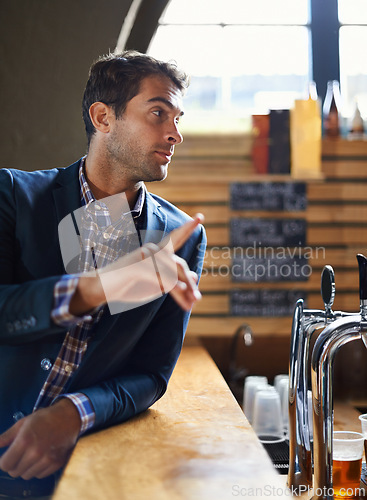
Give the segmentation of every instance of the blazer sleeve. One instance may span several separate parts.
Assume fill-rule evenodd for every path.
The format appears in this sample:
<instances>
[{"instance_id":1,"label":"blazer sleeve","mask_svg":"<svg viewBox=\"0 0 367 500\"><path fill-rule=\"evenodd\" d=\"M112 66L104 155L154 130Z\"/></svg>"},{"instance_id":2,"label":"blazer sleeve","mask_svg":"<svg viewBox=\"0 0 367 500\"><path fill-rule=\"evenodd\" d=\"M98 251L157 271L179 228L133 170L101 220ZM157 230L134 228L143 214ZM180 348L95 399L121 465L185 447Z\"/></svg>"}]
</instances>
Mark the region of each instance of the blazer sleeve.
<instances>
[{"instance_id":1,"label":"blazer sleeve","mask_svg":"<svg viewBox=\"0 0 367 500\"><path fill-rule=\"evenodd\" d=\"M50 312L53 306L53 293L54 287L60 276L49 277L17 284L16 266L21 264L19 245L16 237L17 209L14 191L14 181L11 171L2 168L0 172L0 343L11 343L30 342L46 335L51 335L55 333L61 333L64 329L54 324L50 316Z\"/></svg>"},{"instance_id":2,"label":"blazer sleeve","mask_svg":"<svg viewBox=\"0 0 367 500\"><path fill-rule=\"evenodd\" d=\"M162 305L134 350L126 367L121 375L96 386L81 390L90 400L94 409L96 418L94 429L104 427L124 421L147 409L163 395L180 353L190 314L182 310L168 294ZM190 268L200 276L202 268L206 244L205 230L201 226L199 235L190 242L193 247L191 255L184 251L180 255L187 260Z\"/></svg>"}]
</instances>

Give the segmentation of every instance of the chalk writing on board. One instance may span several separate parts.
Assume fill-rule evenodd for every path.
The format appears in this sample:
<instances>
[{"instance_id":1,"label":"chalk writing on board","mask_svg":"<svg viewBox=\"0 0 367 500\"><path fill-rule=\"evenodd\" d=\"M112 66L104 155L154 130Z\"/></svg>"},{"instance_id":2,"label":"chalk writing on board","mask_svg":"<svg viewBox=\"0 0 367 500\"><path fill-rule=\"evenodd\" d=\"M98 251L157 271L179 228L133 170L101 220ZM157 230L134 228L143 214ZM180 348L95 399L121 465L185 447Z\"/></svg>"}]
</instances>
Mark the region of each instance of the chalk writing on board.
<instances>
[{"instance_id":1,"label":"chalk writing on board","mask_svg":"<svg viewBox=\"0 0 367 500\"><path fill-rule=\"evenodd\" d=\"M304 219L291 219L287 218L283 219L261 218L232 218L230 221L230 236L231 246L237 247L240 246L245 247L253 245L255 243L265 246L302 246L306 245L306 237L307 221Z\"/></svg>"},{"instance_id":2,"label":"chalk writing on board","mask_svg":"<svg viewBox=\"0 0 367 500\"><path fill-rule=\"evenodd\" d=\"M230 206L232 210L267 210L272 211L276 210L283 211L304 211L307 207L307 197L306 184L303 182L250 182L246 183L232 183L230 186Z\"/></svg>"},{"instance_id":3,"label":"chalk writing on board","mask_svg":"<svg viewBox=\"0 0 367 500\"><path fill-rule=\"evenodd\" d=\"M275 256L273 258L253 257L249 258L245 257L241 258L236 257L232 258L231 277L232 282L266 282L307 281L312 273L312 269L306 257L297 255L293 256L286 255L281 257Z\"/></svg>"},{"instance_id":4,"label":"chalk writing on board","mask_svg":"<svg viewBox=\"0 0 367 500\"><path fill-rule=\"evenodd\" d=\"M307 299L307 295L305 291L301 290L286 290L264 289L252 289L246 290L230 290L230 314L234 316L258 316L273 317L292 316L293 314L295 305L298 299L302 298L306 307Z\"/></svg>"}]
</instances>

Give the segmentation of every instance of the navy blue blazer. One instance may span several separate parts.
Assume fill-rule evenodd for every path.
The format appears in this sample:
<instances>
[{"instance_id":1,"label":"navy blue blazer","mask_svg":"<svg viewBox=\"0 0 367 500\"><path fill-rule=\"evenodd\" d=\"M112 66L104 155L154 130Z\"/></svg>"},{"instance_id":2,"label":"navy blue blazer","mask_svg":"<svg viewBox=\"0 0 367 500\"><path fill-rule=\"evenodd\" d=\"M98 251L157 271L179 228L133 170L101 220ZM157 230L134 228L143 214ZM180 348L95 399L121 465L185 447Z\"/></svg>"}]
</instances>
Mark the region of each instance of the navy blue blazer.
<instances>
[{"instance_id":1,"label":"navy blue blazer","mask_svg":"<svg viewBox=\"0 0 367 500\"><path fill-rule=\"evenodd\" d=\"M30 414L42 386L48 375L49 361L54 361L62 344L66 329L54 324L50 316L53 305L53 290L55 284L65 272L58 239L58 223L68 214L80 207L80 192L78 178L79 161L67 168L30 172L0 169L0 432L4 431L23 415ZM96 413L95 428L102 428L125 420L145 410L163 395L180 352L190 313L182 311L168 294L143 306L112 316L107 312L95 328L95 332L80 366L65 388L66 392L82 392L89 397ZM171 204L155 195L146 193L147 236L151 229L168 233L188 220L188 216ZM178 253L200 276L206 243L204 228L200 226Z\"/></svg>"}]
</instances>

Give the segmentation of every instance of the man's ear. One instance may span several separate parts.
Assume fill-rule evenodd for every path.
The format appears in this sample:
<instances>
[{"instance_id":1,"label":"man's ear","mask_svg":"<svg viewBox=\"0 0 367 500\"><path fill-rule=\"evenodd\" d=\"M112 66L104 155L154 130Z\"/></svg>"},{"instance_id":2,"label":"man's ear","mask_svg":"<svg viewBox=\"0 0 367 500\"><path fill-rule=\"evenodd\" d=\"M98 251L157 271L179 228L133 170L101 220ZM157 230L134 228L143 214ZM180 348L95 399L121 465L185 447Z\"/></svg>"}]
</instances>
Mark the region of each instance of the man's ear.
<instances>
[{"instance_id":1,"label":"man's ear","mask_svg":"<svg viewBox=\"0 0 367 500\"><path fill-rule=\"evenodd\" d=\"M89 107L89 112L90 118L96 130L97 130L103 133L107 133L110 131L111 117L114 111L110 107L105 104L101 102L95 102Z\"/></svg>"}]
</instances>

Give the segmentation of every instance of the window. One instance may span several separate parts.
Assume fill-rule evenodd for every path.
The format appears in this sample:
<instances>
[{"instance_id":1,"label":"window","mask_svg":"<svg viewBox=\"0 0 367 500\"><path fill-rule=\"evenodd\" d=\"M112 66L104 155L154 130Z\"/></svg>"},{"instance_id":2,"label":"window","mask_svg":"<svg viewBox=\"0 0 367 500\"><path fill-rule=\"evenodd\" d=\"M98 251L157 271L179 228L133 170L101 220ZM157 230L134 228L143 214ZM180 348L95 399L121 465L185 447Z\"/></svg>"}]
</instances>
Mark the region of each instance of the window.
<instances>
[{"instance_id":1,"label":"window","mask_svg":"<svg viewBox=\"0 0 367 500\"><path fill-rule=\"evenodd\" d=\"M291 108L295 98L305 98L309 81L316 80L319 96L324 99L327 80L339 80L343 102L342 113L346 118L346 131L357 102L363 117L367 118L367 59L362 55L367 42L367 0L246 0L171 0L162 16L155 36L151 42L148 52L154 56L164 59L173 59L191 75L191 84L185 103L188 113L183 122L184 128L204 130L219 129L223 130L248 129L250 125L250 115L254 113L266 113L268 109Z\"/></svg>"},{"instance_id":2,"label":"window","mask_svg":"<svg viewBox=\"0 0 367 500\"><path fill-rule=\"evenodd\" d=\"M185 100L185 107L189 112L183 121L183 128L208 130L218 128L222 130L245 129L249 126L249 118L252 113L265 113L270 109L291 107L295 98L305 97L311 76L310 49L310 32L308 8L308 0L203 0L171 0L159 22L157 32L150 45L148 53L163 60L173 59L191 75L191 84Z\"/></svg>"},{"instance_id":3,"label":"window","mask_svg":"<svg viewBox=\"0 0 367 500\"><path fill-rule=\"evenodd\" d=\"M339 0L338 7L339 21L341 25L339 33L340 67L341 91L343 99L343 114L348 117L353 116L356 101L363 117L367 117L367 60L364 54L364 49L367 45L367 4L366 0Z\"/></svg>"}]
</instances>

